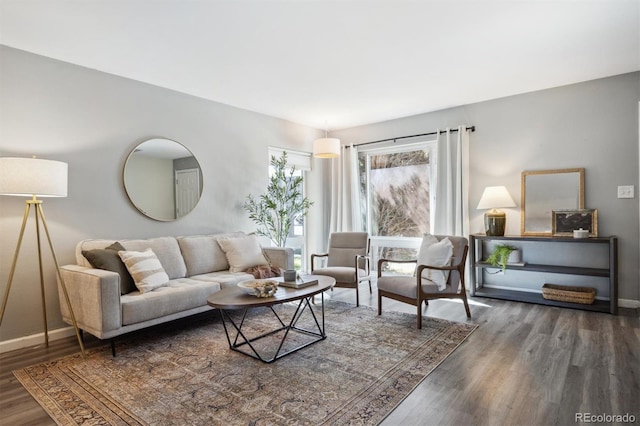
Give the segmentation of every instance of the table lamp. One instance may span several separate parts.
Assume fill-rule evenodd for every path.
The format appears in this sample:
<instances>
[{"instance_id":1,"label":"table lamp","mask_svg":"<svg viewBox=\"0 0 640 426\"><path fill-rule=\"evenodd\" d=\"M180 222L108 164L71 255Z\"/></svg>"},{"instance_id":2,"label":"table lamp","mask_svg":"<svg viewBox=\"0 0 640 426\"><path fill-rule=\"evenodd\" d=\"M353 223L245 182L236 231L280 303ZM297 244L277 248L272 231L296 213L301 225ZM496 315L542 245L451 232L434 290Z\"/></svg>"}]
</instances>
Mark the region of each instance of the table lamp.
<instances>
[{"instance_id":1,"label":"table lamp","mask_svg":"<svg viewBox=\"0 0 640 426\"><path fill-rule=\"evenodd\" d=\"M0 195L4 195L30 197L26 202L22 224L0 312L0 325L1 325L5 310L28 217L31 207L34 207L38 257L45 338L46 347L49 345L41 248L40 225L41 222L46 235L61 286L83 357L85 353L76 320L60 270L47 225L42 206L42 201L36 197L67 197L67 181L68 167L67 163L50 160L31 158L0 157Z\"/></svg>"},{"instance_id":2,"label":"table lamp","mask_svg":"<svg viewBox=\"0 0 640 426\"><path fill-rule=\"evenodd\" d=\"M484 214L485 232L487 236L504 236L506 225L506 214L497 208L515 207L516 206L505 186L493 186L485 188L477 207L477 209L491 209Z\"/></svg>"}]
</instances>

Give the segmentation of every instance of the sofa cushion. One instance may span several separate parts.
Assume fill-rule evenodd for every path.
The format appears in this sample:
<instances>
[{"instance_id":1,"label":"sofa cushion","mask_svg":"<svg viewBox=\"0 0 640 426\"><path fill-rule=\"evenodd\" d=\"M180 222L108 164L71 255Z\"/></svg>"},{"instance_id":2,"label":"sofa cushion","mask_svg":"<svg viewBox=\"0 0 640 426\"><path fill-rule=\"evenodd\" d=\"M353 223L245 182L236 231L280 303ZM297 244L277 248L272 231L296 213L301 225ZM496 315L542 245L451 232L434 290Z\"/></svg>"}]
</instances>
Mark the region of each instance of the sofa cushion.
<instances>
[{"instance_id":1,"label":"sofa cushion","mask_svg":"<svg viewBox=\"0 0 640 426\"><path fill-rule=\"evenodd\" d=\"M216 272L212 272L207 274L203 274L190 277L192 279L200 281L209 282L215 282L220 284L222 289L223 288L235 286L242 281L254 279L253 275L243 272L218 271Z\"/></svg>"},{"instance_id":2,"label":"sofa cushion","mask_svg":"<svg viewBox=\"0 0 640 426\"><path fill-rule=\"evenodd\" d=\"M143 251L150 247L158 258L169 278L173 279L186 277L187 269L176 238L172 237L161 237L155 238L136 240L121 240L121 244L129 251Z\"/></svg>"},{"instance_id":3,"label":"sofa cushion","mask_svg":"<svg viewBox=\"0 0 640 426\"><path fill-rule=\"evenodd\" d=\"M150 248L144 251L119 251L118 254L126 266L134 281L136 286L141 293L145 293L168 284L169 278L153 250Z\"/></svg>"},{"instance_id":4,"label":"sofa cushion","mask_svg":"<svg viewBox=\"0 0 640 426\"><path fill-rule=\"evenodd\" d=\"M83 250L82 254L90 263L93 268L106 270L118 273L120 277L120 291L122 295L137 290L133 279L118 254L118 251L125 250L123 246L120 243L116 242L104 249Z\"/></svg>"},{"instance_id":5,"label":"sofa cushion","mask_svg":"<svg viewBox=\"0 0 640 426\"><path fill-rule=\"evenodd\" d=\"M218 238L233 237L240 237L246 234L239 232L235 233L212 235L184 236L176 238L183 256L187 271L187 276L190 277L195 275L218 271L229 270L229 264L226 255L218 243Z\"/></svg>"},{"instance_id":6,"label":"sofa cushion","mask_svg":"<svg viewBox=\"0 0 640 426\"><path fill-rule=\"evenodd\" d=\"M218 239L220 246L225 253L229 262L231 272L239 272L246 271L248 268L259 265L267 265L269 264L263 253L256 235L247 235L242 237L227 237Z\"/></svg>"},{"instance_id":7,"label":"sofa cushion","mask_svg":"<svg viewBox=\"0 0 640 426\"><path fill-rule=\"evenodd\" d=\"M146 293L133 292L121 297L122 313L122 325L128 325L154 319L206 305L207 298L220 289L220 284L216 282L208 282L200 281L189 278L173 279L165 286Z\"/></svg>"}]
</instances>

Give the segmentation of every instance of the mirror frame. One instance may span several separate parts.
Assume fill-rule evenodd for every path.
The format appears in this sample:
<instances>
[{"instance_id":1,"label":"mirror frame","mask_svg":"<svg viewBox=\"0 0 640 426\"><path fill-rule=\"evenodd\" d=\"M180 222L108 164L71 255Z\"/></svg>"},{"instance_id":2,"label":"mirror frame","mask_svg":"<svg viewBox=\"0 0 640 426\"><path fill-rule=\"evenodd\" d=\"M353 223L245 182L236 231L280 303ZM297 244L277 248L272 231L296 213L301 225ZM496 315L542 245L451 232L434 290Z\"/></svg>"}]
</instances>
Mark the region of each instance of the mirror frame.
<instances>
[{"instance_id":1,"label":"mirror frame","mask_svg":"<svg viewBox=\"0 0 640 426\"><path fill-rule=\"evenodd\" d=\"M578 187L574 189L578 194L578 206L559 206L553 210L580 209L584 209L584 192L585 186L584 184L585 168L570 168L568 169L559 169L528 171L523 171L521 177L521 235L526 236L552 236L552 212L549 213L549 224L548 231L535 231L527 230L526 217L526 206L535 202L530 197L527 201L527 179L533 177L543 175L555 175L576 173L578 178ZM571 195L575 193L573 191ZM538 199L544 199L542 197Z\"/></svg>"},{"instance_id":2,"label":"mirror frame","mask_svg":"<svg viewBox=\"0 0 640 426\"><path fill-rule=\"evenodd\" d=\"M203 189L203 183L202 168L200 163L191 150L181 143L174 140L163 137L153 137L139 142L129 153L124 163L122 171L122 181L125 192L130 202L141 214L150 219L162 222L170 222L175 221L187 215L195 209L202 197ZM198 199L190 210L179 216L171 218L155 215L151 212L144 209L140 206L140 201L136 202L130 189L127 185L127 167L130 166L130 161L133 155L140 150L140 147L152 141L161 141L166 143L170 142L183 149L189 156L178 158L193 158L197 166L198 174L198 191L199 189ZM176 195L172 188L174 204L176 201ZM176 169L174 167L174 176L171 178L175 185L175 173ZM179 157L166 157L175 159ZM164 156L159 157L164 159ZM174 209L175 212L175 204Z\"/></svg>"}]
</instances>

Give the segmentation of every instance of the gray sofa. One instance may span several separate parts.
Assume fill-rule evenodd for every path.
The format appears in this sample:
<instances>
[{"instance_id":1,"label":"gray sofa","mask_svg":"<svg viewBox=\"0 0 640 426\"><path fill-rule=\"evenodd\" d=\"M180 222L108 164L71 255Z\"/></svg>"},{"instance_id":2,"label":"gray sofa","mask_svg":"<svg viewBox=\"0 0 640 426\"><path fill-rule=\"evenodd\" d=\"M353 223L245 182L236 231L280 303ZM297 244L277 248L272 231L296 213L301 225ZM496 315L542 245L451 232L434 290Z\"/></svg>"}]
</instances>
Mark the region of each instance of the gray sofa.
<instances>
[{"instance_id":1,"label":"gray sofa","mask_svg":"<svg viewBox=\"0 0 640 426\"><path fill-rule=\"evenodd\" d=\"M243 280L255 277L245 272L231 272L227 256L218 243L221 237L242 237L244 233L233 233L176 237L164 237L136 240L84 240L78 243L76 249L76 265L61 266L61 274L66 286L79 328L101 339L112 339L116 336L147 327L210 310L206 302L209 296L222 288L235 285ZM101 269L94 269L82 252L103 250L117 241L127 250L142 251L148 248L152 249L170 279L168 285L143 293L136 291L121 295L121 277L119 273ZM263 253L272 266L285 269L293 269L293 250L285 248L263 247ZM61 288L59 288L60 305L64 321L73 324Z\"/></svg>"}]
</instances>

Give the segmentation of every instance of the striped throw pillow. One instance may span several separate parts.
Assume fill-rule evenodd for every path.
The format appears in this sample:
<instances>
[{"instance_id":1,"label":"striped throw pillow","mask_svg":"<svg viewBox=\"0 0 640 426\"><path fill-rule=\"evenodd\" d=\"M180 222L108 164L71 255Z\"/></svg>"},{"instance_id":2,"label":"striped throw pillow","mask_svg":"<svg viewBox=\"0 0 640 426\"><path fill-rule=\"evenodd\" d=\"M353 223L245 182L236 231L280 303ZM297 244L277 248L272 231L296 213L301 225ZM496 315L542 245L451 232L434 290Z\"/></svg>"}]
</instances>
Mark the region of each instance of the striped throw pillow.
<instances>
[{"instance_id":1,"label":"striped throw pillow","mask_svg":"<svg viewBox=\"0 0 640 426\"><path fill-rule=\"evenodd\" d=\"M168 285L169 278L156 255L150 247L144 251L119 251L118 254L122 260L133 279L136 286L141 293L145 293L157 288Z\"/></svg>"}]
</instances>

